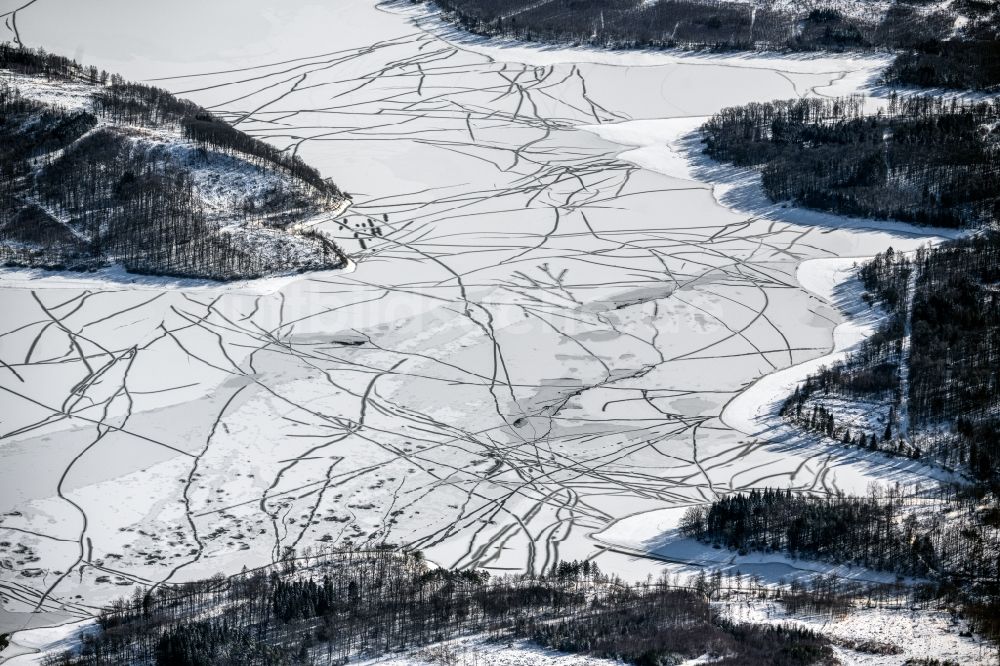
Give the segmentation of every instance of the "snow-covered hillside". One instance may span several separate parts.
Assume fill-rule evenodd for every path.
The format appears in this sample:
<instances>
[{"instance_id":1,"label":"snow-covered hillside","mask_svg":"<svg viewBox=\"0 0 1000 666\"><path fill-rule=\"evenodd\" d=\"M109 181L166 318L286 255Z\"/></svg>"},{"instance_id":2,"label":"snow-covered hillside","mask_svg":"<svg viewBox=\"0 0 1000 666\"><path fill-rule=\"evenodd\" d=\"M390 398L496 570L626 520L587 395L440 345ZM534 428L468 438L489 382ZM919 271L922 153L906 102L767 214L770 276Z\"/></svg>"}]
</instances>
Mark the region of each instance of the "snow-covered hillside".
<instances>
[{"instance_id":1,"label":"snow-covered hillside","mask_svg":"<svg viewBox=\"0 0 1000 666\"><path fill-rule=\"evenodd\" d=\"M759 484L834 493L923 476L921 468L890 469L843 449L771 440L728 422L727 406L760 378L827 354L843 316L831 302L803 287L799 267L808 260L870 256L889 247L915 249L933 231L866 220L840 221L757 203L758 181L725 172L717 180L694 155L593 133L594 124L624 131L627 122L689 121L746 102L855 92L875 79L886 57L710 54L533 47L454 35L424 7L367 1L118 3L119 12L74 0L40 0L17 14L23 40L71 53L78 45L90 61L151 81L239 123L241 129L334 175L353 194L355 218L325 228L358 263L354 273L307 274L268 293L212 287L174 289L152 282L0 275L0 305L6 314L0 334L0 545L1 631L90 617L98 606L140 590L265 565L304 547L391 544L419 550L440 566L505 573L550 570L557 560L588 559L632 582L690 566L602 541L603 530L629 519L657 528L654 511L677 510ZM229 174L214 181L193 177L206 208L225 199ZM369 225L386 211L392 216L378 234Z\"/></svg>"},{"instance_id":2,"label":"snow-covered hillside","mask_svg":"<svg viewBox=\"0 0 1000 666\"><path fill-rule=\"evenodd\" d=\"M337 268L346 265L346 258L334 242L312 228L343 215L351 199L309 167L241 133L197 107L153 88L120 82L86 81L86 72L37 73L16 58L44 60L28 51L3 51L11 70L0 70L3 103L8 115L0 124L12 147L3 153L5 170L12 174L0 205L0 257L7 266L95 270L118 262L134 272L221 279L248 278L295 271Z\"/></svg>"}]
</instances>

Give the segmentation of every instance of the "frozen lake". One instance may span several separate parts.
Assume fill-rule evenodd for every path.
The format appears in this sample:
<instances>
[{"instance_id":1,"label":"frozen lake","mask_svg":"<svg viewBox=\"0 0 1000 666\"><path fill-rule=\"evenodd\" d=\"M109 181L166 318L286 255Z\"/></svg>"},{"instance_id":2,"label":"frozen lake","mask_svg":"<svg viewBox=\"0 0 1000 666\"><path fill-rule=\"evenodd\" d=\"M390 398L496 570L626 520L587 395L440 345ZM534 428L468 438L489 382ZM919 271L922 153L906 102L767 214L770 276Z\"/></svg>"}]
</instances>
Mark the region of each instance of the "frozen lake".
<instances>
[{"instance_id":1,"label":"frozen lake","mask_svg":"<svg viewBox=\"0 0 1000 666\"><path fill-rule=\"evenodd\" d=\"M375 6L370 0L159 3L156 11L130 1L39 0L16 14L21 41L159 85L223 114L242 129L300 154L355 197L347 228L332 229L356 263L355 270L221 287L117 276L0 274L0 631L46 621L88 615L94 607L145 585L180 581L272 562L292 549L387 543L420 550L440 566L540 572L560 560L593 558L606 570L634 580L699 557L687 543L673 557L660 538L686 507L735 489L766 485L830 492L917 476L922 470L872 463L856 455L743 424L758 415L751 405L721 418L728 404L757 379L829 353L842 315L835 304L799 284L799 266L808 259L869 256L889 246L910 250L927 239L911 228L847 221L763 205L751 178L705 163L689 135L700 119L728 105L805 95L837 95L859 90L876 74L880 60L609 53L510 46L464 38L411 4ZM755 560L761 573L795 567Z\"/></svg>"}]
</instances>

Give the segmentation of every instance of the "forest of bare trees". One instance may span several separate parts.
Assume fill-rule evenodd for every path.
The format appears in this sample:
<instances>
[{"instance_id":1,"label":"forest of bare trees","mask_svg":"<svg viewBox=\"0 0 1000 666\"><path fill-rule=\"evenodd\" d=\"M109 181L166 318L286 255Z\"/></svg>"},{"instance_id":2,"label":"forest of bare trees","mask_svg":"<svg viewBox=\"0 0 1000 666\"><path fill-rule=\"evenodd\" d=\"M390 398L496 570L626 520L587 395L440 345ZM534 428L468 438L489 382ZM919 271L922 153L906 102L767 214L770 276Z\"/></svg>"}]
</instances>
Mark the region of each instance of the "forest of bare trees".
<instances>
[{"instance_id":1,"label":"forest of bare trees","mask_svg":"<svg viewBox=\"0 0 1000 666\"><path fill-rule=\"evenodd\" d=\"M864 497L812 497L783 490L765 488L727 496L707 507L697 506L686 514L681 530L695 537L746 553L751 550L786 551L792 555L836 562L846 562L907 575L928 576L941 566L942 553L947 551L939 523L934 530L918 523L914 514L907 512L907 499L897 491L873 492ZM993 562L974 563L989 567L988 573L993 574Z\"/></svg>"},{"instance_id":2,"label":"forest of bare trees","mask_svg":"<svg viewBox=\"0 0 1000 666\"><path fill-rule=\"evenodd\" d=\"M616 659L641 666L655 666L709 654L722 666L799 666L834 664L829 640L802 628L732 623L720 618L709 602L733 591L785 602L794 610L846 611L850 600L865 594L872 604L883 598L898 604L900 589L860 587L824 579L777 590L739 579L701 575L685 586L660 582L631 585L606 576L590 561L561 562L544 575L492 577L483 571L451 571L428 566L420 556L384 548L365 551L334 551L298 558L235 576L162 587L118 601L100 615L98 634L85 637L82 649L52 657L47 663L65 665L140 663L175 666L216 665L339 664L361 657L371 658L465 636L499 640L525 637L558 650Z\"/></svg>"},{"instance_id":3,"label":"forest of bare trees","mask_svg":"<svg viewBox=\"0 0 1000 666\"><path fill-rule=\"evenodd\" d=\"M926 40L903 50L882 75L885 83L956 89L994 91L1000 83L1000 5L994 0L956 0L952 4L953 9L967 19L958 38Z\"/></svg>"},{"instance_id":4,"label":"forest of bare trees","mask_svg":"<svg viewBox=\"0 0 1000 666\"><path fill-rule=\"evenodd\" d=\"M830 496L821 497L768 488L722 497L707 507L700 506L689 509L682 522L681 531L700 540L747 553L751 551L786 552L790 555L840 564L851 564L925 579L916 594L953 605L968 618L973 629L995 641L1000 640L1000 516L995 506L984 508L983 494L969 489L940 487L932 490L898 489L874 491L863 497Z\"/></svg>"},{"instance_id":5,"label":"forest of bare trees","mask_svg":"<svg viewBox=\"0 0 1000 666\"><path fill-rule=\"evenodd\" d=\"M1000 370L1000 299L995 285L1000 281L1000 189L996 188L1000 165L1000 104L994 101L971 102L934 96L898 97L893 93L886 108L866 113L864 98L772 102L722 110L703 127L708 154L719 160L762 169L762 185L769 198L836 213L978 230L972 235L907 255L889 249L857 270L867 304L885 311L881 325L843 360L805 379L779 410L787 421L830 442L865 451L915 459L958 473L960 481L922 492L878 491L863 497L815 496L770 488L732 495L689 511L681 530L704 541L743 552L764 550L920 577L932 582L927 594L961 609L977 632L1000 641ZM885 420L857 417L858 405L887 405Z\"/></svg>"},{"instance_id":6,"label":"forest of bare trees","mask_svg":"<svg viewBox=\"0 0 1000 666\"><path fill-rule=\"evenodd\" d=\"M88 270L118 262L132 272L218 279L250 278L281 272L337 268L345 263L341 250L322 234L290 233L287 228L300 220L337 208L347 198L336 186L300 160L238 130L194 104L155 87L126 82L58 56L1 45L0 67L17 73L93 84L90 107L67 110L24 97L13 82L0 82L0 259L7 265ZM269 182L264 192L237 191L223 210L206 205L193 172L209 173L238 172ZM166 131L168 139L152 137L138 128ZM240 229L223 229L236 223Z\"/></svg>"},{"instance_id":7,"label":"forest of bare trees","mask_svg":"<svg viewBox=\"0 0 1000 666\"><path fill-rule=\"evenodd\" d=\"M920 0L896 0L883 15L873 11L849 15L831 6L802 11L724 0L672 0L668 2L644 2L640 0L554 0L546 3L533 0L435 0L449 18L461 28L476 34L530 41L555 42L617 49L682 47L721 50L771 49L800 51L891 50L899 53L897 60L885 73L885 83L984 90L1000 85L997 36L1000 29L1000 14L995 0L957 0L946 9L937 10ZM958 15L966 20L958 35L953 35Z\"/></svg>"},{"instance_id":8,"label":"forest of bare trees","mask_svg":"<svg viewBox=\"0 0 1000 666\"><path fill-rule=\"evenodd\" d=\"M879 453L914 458L959 473L959 480L930 491L905 493L890 491L865 497L816 497L769 489L728 496L687 514L683 530L700 539L742 551L769 550L924 577L934 582L934 596L955 603L970 619L976 630L1000 641L1000 449L1000 293L1000 232L990 228L975 235L917 251L912 257L889 250L860 267L859 274L869 302L887 311L882 325L842 361L807 378L784 404L780 413L795 425L845 445ZM836 400L890 404L889 417L882 430L860 427L845 420ZM900 370L905 364L909 381L903 385ZM906 422L898 415L906 409Z\"/></svg>"},{"instance_id":9,"label":"forest of bare trees","mask_svg":"<svg viewBox=\"0 0 1000 666\"><path fill-rule=\"evenodd\" d=\"M753 104L721 110L703 126L707 154L718 160L761 169L763 189L773 201L789 200L798 205L853 216L889 218L920 224L949 227L980 227L1000 220L1000 190L995 186L1000 167L1000 100L973 102L936 96L890 97L887 108L865 113L865 98L857 96L832 100L806 99Z\"/></svg>"}]
</instances>

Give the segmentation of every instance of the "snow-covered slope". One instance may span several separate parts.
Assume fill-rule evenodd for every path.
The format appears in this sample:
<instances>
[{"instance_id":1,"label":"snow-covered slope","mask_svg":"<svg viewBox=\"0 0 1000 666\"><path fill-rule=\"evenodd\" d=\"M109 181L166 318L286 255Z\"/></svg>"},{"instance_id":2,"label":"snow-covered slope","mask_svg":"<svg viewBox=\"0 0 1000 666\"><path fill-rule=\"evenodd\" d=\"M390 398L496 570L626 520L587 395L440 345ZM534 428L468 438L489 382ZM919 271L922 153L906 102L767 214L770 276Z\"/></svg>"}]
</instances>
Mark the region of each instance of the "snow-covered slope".
<instances>
[{"instance_id":1,"label":"snow-covered slope","mask_svg":"<svg viewBox=\"0 0 1000 666\"><path fill-rule=\"evenodd\" d=\"M134 272L229 280L307 270L343 268L347 259L334 242L312 228L343 215L351 199L295 157L290 157L242 133L202 109L153 88L115 82L109 86L77 77L42 75L16 68L0 71L4 79L0 93L9 112L0 129L13 147L0 153L8 172L16 175L0 206L0 258L7 266L95 269L119 262Z\"/></svg>"}]
</instances>

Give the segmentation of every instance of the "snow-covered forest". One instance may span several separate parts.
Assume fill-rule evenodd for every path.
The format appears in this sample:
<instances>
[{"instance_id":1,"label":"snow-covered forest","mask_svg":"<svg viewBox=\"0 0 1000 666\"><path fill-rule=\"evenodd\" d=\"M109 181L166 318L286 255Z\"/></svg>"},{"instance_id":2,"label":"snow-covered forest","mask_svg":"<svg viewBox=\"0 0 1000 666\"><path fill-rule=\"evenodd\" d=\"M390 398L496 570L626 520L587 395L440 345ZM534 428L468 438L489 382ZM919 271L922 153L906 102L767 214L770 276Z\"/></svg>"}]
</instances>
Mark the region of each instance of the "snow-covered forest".
<instances>
[{"instance_id":1,"label":"snow-covered forest","mask_svg":"<svg viewBox=\"0 0 1000 666\"><path fill-rule=\"evenodd\" d=\"M85 642L82 650L54 656L53 664L96 666L129 663L171 665L220 664L273 665L304 663L347 663L360 657L374 658L470 635L524 638L566 652L643 665L662 663L664 659L695 659L707 653L723 653L722 666L782 666L830 662L833 655L830 640L805 627L717 622L707 595L724 593L711 581L701 580L689 587L671 586L668 581L633 586L606 575L589 562L564 562L543 577L491 577L484 572L430 569L420 556L377 551L321 554L288 560L272 568L168 588L118 602L99 617L100 633ZM842 603L837 590L819 586L790 593L800 607L834 607ZM759 587L756 594L766 597L768 591Z\"/></svg>"},{"instance_id":2,"label":"snow-covered forest","mask_svg":"<svg viewBox=\"0 0 1000 666\"><path fill-rule=\"evenodd\" d=\"M1000 100L973 101L921 95L900 98L893 92L882 109L870 102L867 114L863 97L779 101L721 110L703 126L707 154L718 160L761 169L763 189L770 199L850 216L893 219L938 227L977 228L995 225L1000 219L1000 192L996 186L996 174L1000 172Z\"/></svg>"},{"instance_id":3,"label":"snow-covered forest","mask_svg":"<svg viewBox=\"0 0 1000 666\"><path fill-rule=\"evenodd\" d=\"M888 50L899 53L894 63L884 73L885 83L960 89L995 89L1000 83L1000 15L993 0L953 0L946 2L925 2L918 0L887 0L858 3L834 0L769 2L760 0L672 0L663 3L638 0L586 0L571 2L524 0L435 0L457 25L476 34L530 41L582 44L614 49L691 48L719 51L772 49L798 51Z\"/></svg>"},{"instance_id":4,"label":"snow-covered forest","mask_svg":"<svg viewBox=\"0 0 1000 666\"><path fill-rule=\"evenodd\" d=\"M90 270L118 263L131 272L224 280L253 278L282 272L338 268L347 260L335 243L307 228L343 212L350 200L332 183L302 161L240 131L200 107L153 86L134 83L56 55L0 44L0 70L9 72L0 85L0 172L0 260L9 266ZM297 225L306 225L305 233L289 233Z\"/></svg>"}]
</instances>

